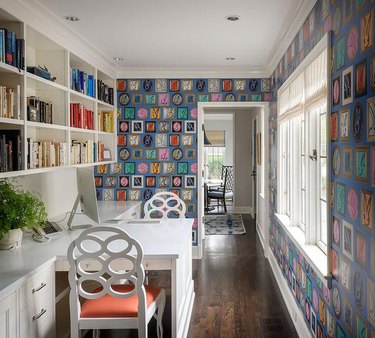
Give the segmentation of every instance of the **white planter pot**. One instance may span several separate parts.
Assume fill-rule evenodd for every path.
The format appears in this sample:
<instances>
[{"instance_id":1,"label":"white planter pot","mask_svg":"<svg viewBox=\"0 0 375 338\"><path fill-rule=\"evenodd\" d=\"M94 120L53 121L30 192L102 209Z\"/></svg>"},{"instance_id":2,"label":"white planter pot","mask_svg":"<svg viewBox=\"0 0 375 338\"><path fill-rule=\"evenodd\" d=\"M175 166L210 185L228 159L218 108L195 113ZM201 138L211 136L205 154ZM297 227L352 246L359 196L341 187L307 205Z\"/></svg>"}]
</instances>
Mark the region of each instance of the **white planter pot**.
<instances>
[{"instance_id":1,"label":"white planter pot","mask_svg":"<svg viewBox=\"0 0 375 338\"><path fill-rule=\"evenodd\" d=\"M20 247L22 242L23 233L21 229L12 229L7 232L0 240L0 250L7 250Z\"/></svg>"}]
</instances>

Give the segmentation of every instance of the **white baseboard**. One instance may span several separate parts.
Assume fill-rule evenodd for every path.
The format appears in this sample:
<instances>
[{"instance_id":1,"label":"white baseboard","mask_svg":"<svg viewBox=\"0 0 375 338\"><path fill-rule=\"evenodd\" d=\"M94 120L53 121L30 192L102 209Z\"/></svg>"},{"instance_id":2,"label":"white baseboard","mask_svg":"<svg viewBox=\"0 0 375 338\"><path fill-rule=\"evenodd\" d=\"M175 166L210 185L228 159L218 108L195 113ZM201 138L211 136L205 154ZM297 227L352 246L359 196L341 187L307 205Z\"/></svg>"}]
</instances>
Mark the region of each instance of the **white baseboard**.
<instances>
[{"instance_id":1,"label":"white baseboard","mask_svg":"<svg viewBox=\"0 0 375 338\"><path fill-rule=\"evenodd\" d=\"M193 246L192 249L192 259L202 259L203 253L202 255L202 250L200 246ZM202 240L202 244L203 246L203 242Z\"/></svg>"},{"instance_id":2,"label":"white baseboard","mask_svg":"<svg viewBox=\"0 0 375 338\"><path fill-rule=\"evenodd\" d=\"M311 338L311 334L305 323L303 314L297 305L293 295L291 291L288 286L287 282L282 273L272 252L271 251L268 259L274 275L277 282L290 316L297 332L298 336L301 337Z\"/></svg>"},{"instance_id":3,"label":"white baseboard","mask_svg":"<svg viewBox=\"0 0 375 338\"><path fill-rule=\"evenodd\" d=\"M234 213L243 214L251 214L251 215L253 214L253 210L252 207L248 207L247 206L243 207L234 207Z\"/></svg>"}]
</instances>

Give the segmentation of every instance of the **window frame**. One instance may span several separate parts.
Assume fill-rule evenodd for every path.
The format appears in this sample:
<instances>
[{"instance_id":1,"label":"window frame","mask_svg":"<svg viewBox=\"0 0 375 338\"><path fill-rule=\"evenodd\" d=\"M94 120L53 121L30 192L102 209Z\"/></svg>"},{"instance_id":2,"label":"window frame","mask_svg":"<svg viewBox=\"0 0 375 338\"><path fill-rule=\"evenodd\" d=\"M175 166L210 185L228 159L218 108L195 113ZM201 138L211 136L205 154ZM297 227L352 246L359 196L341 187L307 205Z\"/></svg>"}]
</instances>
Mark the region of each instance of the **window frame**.
<instances>
[{"instance_id":1,"label":"window frame","mask_svg":"<svg viewBox=\"0 0 375 338\"><path fill-rule=\"evenodd\" d=\"M329 267L329 257L327 248L331 246L331 236L330 183L330 139L329 126L331 87L330 67L330 35L328 32L279 89L278 96L299 76L305 71L310 64L326 50L327 54L327 99L325 104L326 116L326 191L327 242L326 246L321 240L321 214L315 211L320 210L321 184L321 168L320 125L321 107L317 117L307 113L306 109L316 109L323 101L314 103L309 107L305 107L297 125L297 131L293 132L301 138L296 142L291 142L297 152L295 164L292 162L292 189L297 192L292 199L292 206L289 217L286 212L284 194L280 193L285 186L283 182L283 172L282 153L284 149L281 140L286 121L291 122L296 116L288 117L278 125L277 173L278 177L277 183L278 191L276 218L300 250L304 253L307 260L314 268L321 280L325 281L330 274ZM302 137L301 124L304 120L304 135L305 139L304 146L305 170L306 174L305 183L305 196L313 196L309 203L306 197L305 213L307 226L304 233L299 222L302 218L301 204L302 182L301 172L303 155L301 141ZM312 154L312 141L316 141L314 144L317 149L319 160L315 161L308 160L308 156ZM278 99L278 117L280 110L280 103ZM311 182L319 183L313 187ZM310 207L312 199L314 204ZM312 136L313 132L317 135Z\"/></svg>"}]
</instances>

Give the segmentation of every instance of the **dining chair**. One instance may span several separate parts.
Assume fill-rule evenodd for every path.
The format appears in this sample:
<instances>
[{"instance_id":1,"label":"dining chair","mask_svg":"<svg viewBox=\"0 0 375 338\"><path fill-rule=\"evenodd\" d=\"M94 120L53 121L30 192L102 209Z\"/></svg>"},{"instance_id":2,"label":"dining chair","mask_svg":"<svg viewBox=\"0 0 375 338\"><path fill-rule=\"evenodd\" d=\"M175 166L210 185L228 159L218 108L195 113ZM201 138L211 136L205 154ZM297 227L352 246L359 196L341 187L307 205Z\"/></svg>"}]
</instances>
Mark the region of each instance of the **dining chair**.
<instances>
[{"instance_id":1,"label":"dining chair","mask_svg":"<svg viewBox=\"0 0 375 338\"><path fill-rule=\"evenodd\" d=\"M70 296L71 338L80 338L80 330L87 329L94 329L94 336L99 337L101 329L138 329L138 338L146 338L148 331L147 325L151 318L155 317L157 321L157 338L163 337L162 317L165 305L165 290L144 284L143 250L139 242L130 236L122 229L108 226L104 227L99 226L84 230L77 239L70 244L67 255L70 266L69 274ZM121 280L126 280L127 284L118 283Z\"/></svg>"},{"instance_id":2,"label":"dining chair","mask_svg":"<svg viewBox=\"0 0 375 338\"><path fill-rule=\"evenodd\" d=\"M233 166L228 166L228 167L224 169L223 187L213 190L209 190L207 193L207 197L209 201L213 199L218 201L217 202L218 207L220 202L221 201L222 201L224 208L225 213L227 213L227 209L226 202L227 199L231 199L233 202L233 191L234 181Z\"/></svg>"},{"instance_id":3,"label":"dining chair","mask_svg":"<svg viewBox=\"0 0 375 338\"><path fill-rule=\"evenodd\" d=\"M144 208L144 217L148 219L153 218L160 218L164 219L171 218L185 218L186 206L183 200L179 196L172 192L165 191L159 192L154 195L145 203Z\"/></svg>"}]
</instances>

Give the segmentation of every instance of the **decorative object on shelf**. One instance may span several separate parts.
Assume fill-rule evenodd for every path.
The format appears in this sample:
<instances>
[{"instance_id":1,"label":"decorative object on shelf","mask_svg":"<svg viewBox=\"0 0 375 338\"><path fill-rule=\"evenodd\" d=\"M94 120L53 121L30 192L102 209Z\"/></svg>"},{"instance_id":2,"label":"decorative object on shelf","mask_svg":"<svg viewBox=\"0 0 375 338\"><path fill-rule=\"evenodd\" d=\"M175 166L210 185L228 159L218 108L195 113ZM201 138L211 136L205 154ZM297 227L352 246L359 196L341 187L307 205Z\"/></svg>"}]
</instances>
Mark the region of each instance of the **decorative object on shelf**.
<instances>
[{"instance_id":1,"label":"decorative object on shelf","mask_svg":"<svg viewBox=\"0 0 375 338\"><path fill-rule=\"evenodd\" d=\"M54 82L56 79L56 77L51 77L51 75L46 66L42 67L40 65L36 66L28 66L26 71L35 75L43 78Z\"/></svg>"},{"instance_id":2,"label":"decorative object on shelf","mask_svg":"<svg viewBox=\"0 0 375 338\"><path fill-rule=\"evenodd\" d=\"M43 201L33 193L28 191L20 191L15 182L7 179L2 179L0 182L0 199L3 203L0 203L0 249L6 250L14 248L20 247L22 239L22 229L27 228L31 228L36 225L46 224L47 220L47 215Z\"/></svg>"}]
</instances>

